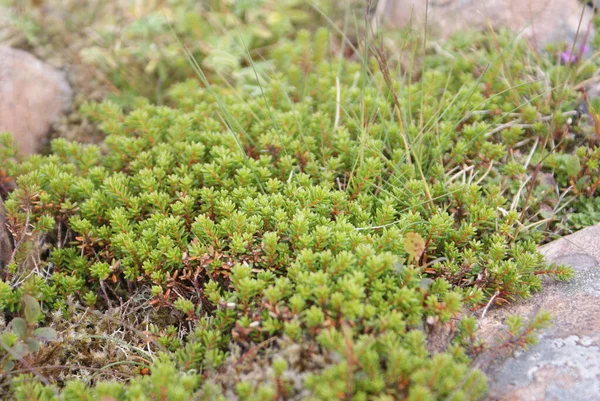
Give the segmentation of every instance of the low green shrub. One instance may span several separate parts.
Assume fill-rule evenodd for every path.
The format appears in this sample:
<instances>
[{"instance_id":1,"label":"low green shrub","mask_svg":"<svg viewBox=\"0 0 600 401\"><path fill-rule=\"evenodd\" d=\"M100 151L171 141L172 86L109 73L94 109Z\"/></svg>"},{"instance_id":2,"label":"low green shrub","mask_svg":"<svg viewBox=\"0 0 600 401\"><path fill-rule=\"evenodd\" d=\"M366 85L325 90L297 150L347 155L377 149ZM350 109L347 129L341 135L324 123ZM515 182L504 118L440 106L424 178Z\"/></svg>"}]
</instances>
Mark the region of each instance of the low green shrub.
<instances>
[{"instance_id":1,"label":"low green shrub","mask_svg":"<svg viewBox=\"0 0 600 401\"><path fill-rule=\"evenodd\" d=\"M11 150L2 150L8 175L17 178L18 187L5 202L8 223L18 248L0 283L0 304L8 317L18 312L23 295L36 297L49 312L69 310L69 299L105 311L132 299L154 308L147 313L158 339L148 350L171 350L151 366L151 374L123 382L61 380L62 389L28 375L12 379L12 394L18 399L92 399L145 400L230 399L477 400L486 393L485 375L470 366L470 358L489 345L478 342L473 311L491 302L503 304L539 291L544 274L566 280L572 272L564 266L548 266L535 247L571 213L564 202L584 203L598 192L588 186L598 175L598 147L575 119L576 94L560 82L587 74L585 69L573 74L574 67L543 61L550 87L536 78L528 48L503 34L497 38L507 50L499 55L486 36L450 44L445 52L426 55L419 82L392 77L381 55L360 63L328 58L328 32L320 29L314 36L302 31L294 42L282 42L273 50L269 68L244 77L236 87L209 85L205 78L173 85L168 94L173 107L156 106L142 100L128 113L113 103L88 104L85 111L108 134L102 148L59 140L52 142L52 154L15 162ZM546 326L549 316L541 314L528 324L515 318L508 322L507 348L535 343L531 330ZM434 327L459 322L457 338L432 351L427 336Z\"/></svg>"}]
</instances>

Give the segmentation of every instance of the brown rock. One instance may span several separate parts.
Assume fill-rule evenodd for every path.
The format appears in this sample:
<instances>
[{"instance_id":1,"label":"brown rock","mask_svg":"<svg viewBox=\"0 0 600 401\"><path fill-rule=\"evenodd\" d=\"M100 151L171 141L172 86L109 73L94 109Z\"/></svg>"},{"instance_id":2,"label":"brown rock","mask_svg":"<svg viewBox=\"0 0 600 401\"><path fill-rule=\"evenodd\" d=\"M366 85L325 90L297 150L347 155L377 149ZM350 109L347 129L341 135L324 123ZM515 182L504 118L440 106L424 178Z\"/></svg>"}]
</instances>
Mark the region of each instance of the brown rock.
<instances>
[{"instance_id":1,"label":"brown rock","mask_svg":"<svg viewBox=\"0 0 600 401\"><path fill-rule=\"evenodd\" d=\"M593 9L578 0L379 0L378 7L375 14L378 21L386 25L396 28L411 26L421 30L427 20L428 36L447 38L457 32L469 29L484 29L505 27L532 40L537 47L541 48L548 43L559 42L572 43L577 35L581 20L578 38L583 38L593 16ZM427 1L429 1L429 7L426 11Z\"/></svg>"},{"instance_id":2,"label":"brown rock","mask_svg":"<svg viewBox=\"0 0 600 401\"><path fill-rule=\"evenodd\" d=\"M46 139L53 122L57 121L61 114L70 108L72 95L72 91L63 73L43 63L31 55L24 51L0 45L0 132L11 132L19 149L21 154L30 154L38 152Z\"/></svg>"},{"instance_id":3,"label":"brown rock","mask_svg":"<svg viewBox=\"0 0 600 401\"><path fill-rule=\"evenodd\" d=\"M600 400L600 225L588 228L544 246L541 250L549 262L571 265L576 273L570 282L547 282L543 290L527 301L492 310L479 322L483 337L490 336L502 326L506 316L513 314L531 318L539 309L549 311L553 318L553 326L541 332L538 345L504 360L497 360L483 366L490 377L490 391L489 400L524 401L585 401Z\"/></svg>"}]
</instances>

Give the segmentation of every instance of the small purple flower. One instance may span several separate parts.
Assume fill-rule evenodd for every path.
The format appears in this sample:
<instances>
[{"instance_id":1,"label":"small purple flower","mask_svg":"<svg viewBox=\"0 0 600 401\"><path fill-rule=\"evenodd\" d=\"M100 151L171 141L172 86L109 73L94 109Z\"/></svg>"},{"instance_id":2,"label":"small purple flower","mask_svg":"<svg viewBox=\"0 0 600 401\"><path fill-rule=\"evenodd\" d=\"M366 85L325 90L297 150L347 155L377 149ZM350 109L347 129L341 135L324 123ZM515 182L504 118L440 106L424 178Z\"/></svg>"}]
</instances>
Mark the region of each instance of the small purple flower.
<instances>
[{"instance_id":1,"label":"small purple flower","mask_svg":"<svg viewBox=\"0 0 600 401\"><path fill-rule=\"evenodd\" d=\"M575 62L577 58L578 57L574 54L572 54L571 50L567 50L561 53L561 61L565 64L571 64Z\"/></svg>"},{"instance_id":2,"label":"small purple flower","mask_svg":"<svg viewBox=\"0 0 600 401\"><path fill-rule=\"evenodd\" d=\"M580 47L580 54L582 54L588 51L589 50L589 46L585 43L583 43Z\"/></svg>"},{"instance_id":3,"label":"small purple flower","mask_svg":"<svg viewBox=\"0 0 600 401\"><path fill-rule=\"evenodd\" d=\"M561 53L561 59L564 64L572 64L576 62L583 54L589 50L589 46L587 44L583 43L580 47L578 53L574 54L571 50L570 48Z\"/></svg>"}]
</instances>

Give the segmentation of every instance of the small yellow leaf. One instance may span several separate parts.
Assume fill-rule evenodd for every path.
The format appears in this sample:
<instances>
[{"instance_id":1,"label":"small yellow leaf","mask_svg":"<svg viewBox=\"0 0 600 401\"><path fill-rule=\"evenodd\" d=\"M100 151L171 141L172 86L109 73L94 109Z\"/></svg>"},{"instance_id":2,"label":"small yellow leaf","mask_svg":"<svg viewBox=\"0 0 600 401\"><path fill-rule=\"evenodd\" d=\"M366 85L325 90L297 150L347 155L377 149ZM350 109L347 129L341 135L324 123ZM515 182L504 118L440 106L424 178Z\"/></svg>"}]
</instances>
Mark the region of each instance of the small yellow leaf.
<instances>
[{"instance_id":1,"label":"small yellow leaf","mask_svg":"<svg viewBox=\"0 0 600 401\"><path fill-rule=\"evenodd\" d=\"M404 247L409 256L410 260L416 261L422 256L425 250L425 242L421 235L413 232L410 232L405 235L404 240Z\"/></svg>"}]
</instances>

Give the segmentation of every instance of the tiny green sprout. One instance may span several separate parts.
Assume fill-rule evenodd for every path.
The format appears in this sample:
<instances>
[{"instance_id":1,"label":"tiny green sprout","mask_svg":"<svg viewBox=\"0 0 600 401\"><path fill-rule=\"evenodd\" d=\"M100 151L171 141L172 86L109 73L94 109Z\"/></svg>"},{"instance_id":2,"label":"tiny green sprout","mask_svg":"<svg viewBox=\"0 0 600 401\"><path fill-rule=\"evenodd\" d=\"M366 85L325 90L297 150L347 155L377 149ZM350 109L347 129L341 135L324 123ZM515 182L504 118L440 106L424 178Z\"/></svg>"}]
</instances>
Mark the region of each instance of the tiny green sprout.
<instances>
[{"instance_id":1,"label":"tiny green sprout","mask_svg":"<svg viewBox=\"0 0 600 401\"><path fill-rule=\"evenodd\" d=\"M302 329L299 321L290 321L284 323L284 331L285 335L294 340L300 340L302 333Z\"/></svg>"},{"instance_id":2,"label":"tiny green sprout","mask_svg":"<svg viewBox=\"0 0 600 401\"><path fill-rule=\"evenodd\" d=\"M111 268L109 264L105 262L100 262L93 264L90 268L90 274L94 277L101 281L102 281L106 280L111 272Z\"/></svg>"},{"instance_id":3,"label":"tiny green sprout","mask_svg":"<svg viewBox=\"0 0 600 401\"><path fill-rule=\"evenodd\" d=\"M151 287L151 291L152 297L157 297L163 294L163 288L160 286L155 285Z\"/></svg>"},{"instance_id":4,"label":"tiny green sprout","mask_svg":"<svg viewBox=\"0 0 600 401\"><path fill-rule=\"evenodd\" d=\"M281 358L276 358L272 363L274 373L276 377L281 377L286 370L288 369L288 365L287 361Z\"/></svg>"},{"instance_id":5,"label":"tiny green sprout","mask_svg":"<svg viewBox=\"0 0 600 401\"><path fill-rule=\"evenodd\" d=\"M312 306L311 308L306 311L306 323L309 328L315 328L321 325L321 324L324 320L325 317L323 312L322 309L316 306Z\"/></svg>"},{"instance_id":6,"label":"tiny green sprout","mask_svg":"<svg viewBox=\"0 0 600 401\"><path fill-rule=\"evenodd\" d=\"M270 386L266 385L262 385L257 389L256 400L259 401L270 401L274 399L276 394L275 390Z\"/></svg>"},{"instance_id":7,"label":"tiny green sprout","mask_svg":"<svg viewBox=\"0 0 600 401\"><path fill-rule=\"evenodd\" d=\"M83 299L86 305L90 307L94 307L94 306L97 302L98 297L97 296L93 291L89 291L84 295Z\"/></svg>"},{"instance_id":8,"label":"tiny green sprout","mask_svg":"<svg viewBox=\"0 0 600 401\"><path fill-rule=\"evenodd\" d=\"M181 311L188 315L191 315L194 311L194 305L190 300L182 298L178 298L174 303L174 305L176 309Z\"/></svg>"},{"instance_id":9,"label":"tiny green sprout","mask_svg":"<svg viewBox=\"0 0 600 401\"><path fill-rule=\"evenodd\" d=\"M252 386L251 382L247 381L241 381L236 384L236 393L240 399L248 399L250 396L252 392Z\"/></svg>"}]
</instances>

